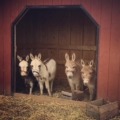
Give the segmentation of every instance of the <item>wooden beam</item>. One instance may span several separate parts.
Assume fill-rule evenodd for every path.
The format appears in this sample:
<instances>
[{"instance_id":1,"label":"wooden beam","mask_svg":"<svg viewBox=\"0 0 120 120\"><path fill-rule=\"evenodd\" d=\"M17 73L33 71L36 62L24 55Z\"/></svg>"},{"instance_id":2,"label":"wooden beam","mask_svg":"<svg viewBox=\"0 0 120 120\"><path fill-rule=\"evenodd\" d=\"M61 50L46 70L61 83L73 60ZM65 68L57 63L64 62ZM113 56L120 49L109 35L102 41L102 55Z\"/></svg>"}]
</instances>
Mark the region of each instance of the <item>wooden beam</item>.
<instances>
[{"instance_id":1,"label":"wooden beam","mask_svg":"<svg viewBox=\"0 0 120 120\"><path fill-rule=\"evenodd\" d=\"M77 46L73 45L75 46L67 45L68 46L64 45L44 45L34 44L33 45L31 44L26 45L28 46L24 45L20 44L22 45L20 45L19 43L19 46L16 47L19 49L26 48L26 49L31 48L35 49L33 48L39 49L37 48L42 49L67 49L71 50L69 49L74 50L89 50L96 51L96 46Z\"/></svg>"}]
</instances>

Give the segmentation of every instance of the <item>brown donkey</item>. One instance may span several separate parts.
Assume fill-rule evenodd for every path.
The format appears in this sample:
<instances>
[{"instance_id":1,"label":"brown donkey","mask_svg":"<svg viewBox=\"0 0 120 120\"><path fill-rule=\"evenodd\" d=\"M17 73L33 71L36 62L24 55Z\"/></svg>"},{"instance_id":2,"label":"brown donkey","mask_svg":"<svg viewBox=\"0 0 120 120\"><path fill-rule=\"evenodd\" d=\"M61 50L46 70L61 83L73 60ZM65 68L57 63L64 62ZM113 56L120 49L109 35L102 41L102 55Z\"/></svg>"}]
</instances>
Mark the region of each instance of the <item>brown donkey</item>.
<instances>
[{"instance_id":1,"label":"brown donkey","mask_svg":"<svg viewBox=\"0 0 120 120\"><path fill-rule=\"evenodd\" d=\"M90 96L90 101L94 99L95 92L95 88L96 76L96 70L94 65L94 61L92 59L90 62L86 62L82 60L81 61L81 68L82 66L81 71L81 76L84 86L87 86L89 90Z\"/></svg>"},{"instance_id":2,"label":"brown donkey","mask_svg":"<svg viewBox=\"0 0 120 120\"><path fill-rule=\"evenodd\" d=\"M81 79L80 74L80 67L78 63L76 61L76 56L74 52L72 55L72 59L70 60L69 56L66 52L65 57L66 61L65 66L65 72L68 80L69 86L70 84L71 91L76 90L80 90L81 84L80 77Z\"/></svg>"}]
</instances>

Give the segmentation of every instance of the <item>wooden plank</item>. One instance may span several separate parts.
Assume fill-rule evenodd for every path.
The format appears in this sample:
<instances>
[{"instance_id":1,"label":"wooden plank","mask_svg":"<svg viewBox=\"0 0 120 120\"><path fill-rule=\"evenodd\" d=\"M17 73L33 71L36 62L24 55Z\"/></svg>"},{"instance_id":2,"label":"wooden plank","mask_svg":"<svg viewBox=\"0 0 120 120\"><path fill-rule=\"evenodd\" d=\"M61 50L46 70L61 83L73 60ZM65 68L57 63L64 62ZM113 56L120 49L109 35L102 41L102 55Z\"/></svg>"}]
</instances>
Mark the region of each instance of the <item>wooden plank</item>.
<instances>
[{"instance_id":1,"label":"wooden plank","mask_svg":"<svg viewBox=\"0 0 120 120\"><path fill-rule=\"evenodd\" d=\"M12 57L14 54L14 58L12 60L14 61L11 61L15 63L13 63L14 65L14 67L12 67L12 71L14 71L14 73L12 75L12 81L11 79L12 87L12 93L14 89L15 91L16 87L16 73L15 75L16 71L16 25L15 25L11 27L14 27L14 37L13 35L14 39L11 40L13 45L14 42L13 50L14 48L14 53L12 53ZM14 0L12 0L10 6L11 4L11 23L13 23L13 22L16 18L18 15L18 1ZM12 30L12 32L13 32L13 31ZM14 88L13 89L13 87L14 87Z\"/></svg>"},{"instance_id":2,"label":"wooden plank","mask_svg":"<svg viewBox=\"0 0 120 120\"><path fill-rule=\"evenodd\" d=\"M40 38L40 34L41 36L40 31L41 33L40 28L44 25L41 26L40 20L41 21L40 19L42 18L41 15L41 14L40 10L33 10L35 11L31 10L33 11L31 17L32 15L31 24L30 22L31 30L31 34L32 32L31 37L32 39L31 40L33 44L35 43L36 44L40 44L41 39ZM26 44L29 44L29 40L28 43ZM46 21L46 20L45 19L45 21Z\"/></svg>"},{"instance_id":3,"label":"wooden plank","mask_svg":"<svg viewBox=\"0 0 120 120\"><path fill-rule=\"evenodd\" d=\"M10 3L11 7L11 22L13 22L17 16L18 14L18 1L15 0L11 0L11 5Z\"/></svg>"},{"instance_id":4,"label":"wooden plank","mask_svg":"<svg viewBox=\"0 0 120 120\"><path fill-rule=\"evenodd\" d=\"M36 39L34 35L35 35L35 32L37 35L37 31L36 33L34 30L36 26L36 31L38 27L37 28L36 22L36 18L35 20L36 16L33 16L34 12L31 11L33 10L29 11L28 11L24 17L25 18L22 24L24 24L24 29L23 26L20 26L21 28L20 27L22 35L20 36L23 36L23 42L27 47L27 44L33 44L33 41L35 41L36 43L37 44ZM33 19L34 17L35 21Z\"/></svg>"},{"instance_id":5,"label":"wooden plank","mask_svg":"<svg viewBox=\"0 0 120 120\"><path fill-rule=\"evenodd\" d=\"M109 70L109 75L108 90L108 97L110 100L111 101L118 101L119 99L119 105L120 103L120 96L119 98L120 94L119 88L120 86L119 87L120 84L120 74L119 76L120 72L120 55L118 51L120 51L120 40L119 42L120 34L120 18L119 14L120 8L119 4L120 6L120 1L113 1L112 14L111 32L110 50L110 55Z\"/></svg>"},{"instance_id":6,"label":"wooden plank","mask_svg":"<svg viewBox=\"0 0 120 120\"><path fill-rule=\"evenodd\" d=\"M4 94L3 88L4 90L4 85L3 72L3 66L4 68L3 63L3 1L0 1L0 17L1 15L0 24L0 94Z\"/></svg>"},{"instance_id":7,"label":"wooden plank","mask_svg":"<svg viewBox=\"0 0 120 120\"><path fill-rule=\"evenodd\" d=\"M26 42L27 38L26 40L27 36L26 38L27 32L27 26L29 22L27 22L27 23L23 21L27 20L26 17L23 17L19 22L16 27L16 32L17 30L16 35L17 33L16 42L17 46L22 43L22 45L26 46ZM24 30L23 28L24 25Z\"/></svg>"},{"instance_id":8,"label":"wooden plank","mask_svg":"<svg viewBox=\"0 0 120 120\"><path fill-rule=\"evenodd\" d=\"M59 22L58 15L59 17L58 10L59 9L54 9L56 10L52 9L48 11L47 14L47 34L48 38L47 36L48 41L47 39L47 44L54 44L52 45L57 44L58 44L58 28Z\"/></svg>"},{"instance_id":9,"label":"wooden plank","mask_svg":"<svg viewBox=\"0 0 120 120\"><path fill-rule=\"evenodd\" d=\"M44 0L33 0L35 1L35 5L43 5Z\"/></svg>"},{"instance_id":10,"label":"wooden plank","mask_svg":"<svg viewBox=\"0 0 120 120\"><path fill-rule=\"evenodd\" d=\"M78 60L79 61L82 57L82 50L74 50L70 49L70 52L71 56L73 52L74 53L76 54L76 60Z\"/></svg>"},{"instance_id":11,"label":"wooden plank","mask_svg":"<svg viewBox=\"0 0 120 120\"><path fill-rule=\"evenodd\" d=\"M86 10L90 15L91 9L92 0L81 0L82 7L83 6Z\"/></svg>"},{"instance_id":12,"label":"wooden plank","mask_svg":"<svg viewBox=\"0 0 120 120\"><path fill-rule=\"evenodd\" d=\"M60 61L65 61L65 53L69 53L68 54L70 53L68 49L59 49L58 52L58 60ZM62 63L63 62L61 62L61 63Z\"/></svg>"},{"instance_id":13,"label":"wooden plank","mask_svg":"<svg viewBox=\"0 0 120 120\"><path fill-rule=\"evenodd\" d=\"M57 72L56 77L59 78L66 78L65 72L65 68L64 64L62 65L58 65L57 68Z\"/></svg>"},{"instance_id":14,"label":"wooden plank","mask_svg":"<svg viewBox=\"0 0 120 120\"><path fill-rule=\"evenodd\" d=\"M46 5L52 5L52 0L43 0L43 4Z\"/></svg>"},{"instance_id":15,"label":"wooden plank","mask_svg":"<svg viewBox=\"0 0 120 120\"><path fill-rule=\"evenodd\" d=\"M61 2L63 1L59 0L51 0L53 1L53 5L61 5Z\"/></svg>"},{"instance_id":16,"label":"wooden plank","mask_svg":"<svg viewBox=\"0 0 120 120\"><path fill-rule=\"evenodd\" d=\"M83 17L84 19L83 15L83 11L80 9L72 9L74 10L71 9L70 15L71 13L70 18L70 35L71 45L82 45L83 33L83 22L84 21Z\"/></svg>"},{"instance_id":17,"label":"wooden plank","mask_svg":"<svg viewBox=\"0 0 120 120\"><path fill-rule=\"evenodd\" d=\"M35 100L37 102L43 103L43 101L49 103L55 101L58 103L63 104L64 106L64 104L69 106L70 105L74 105L72 104L79 106L79 107L84 109L86 106L86 102L81 102L77 101L67 100L55 97L51 97L51 100L49 96L45 95L41 96L43 95L37 96L39 95L31 95L31 99ZM29 95L27 94L15 93L15 97L16 97L20 98L18 97L22 98L20 97L29 98ZM0 98L1 100L2 98L3 97Z\"/></svg>"},{"instance_id":18,"label":"wooden plank","mask_svg":"<svg viewBox=\"0 0 120 120\"><path fill-rule=\"evenodd\" d=\"M35 5L35 4L37 0L26 0L26 4L29 5ZM41 1L42 0L40 0L40 1Z\"/></svg>"},{"instance_id":19,"label":"wooden plank","mask_svg":"<svg viewBox=\"0 0 120 120\"><path fill-rule=\"evenodd\" d=\"M4 74L4 95L10 95L11 93L11 41L10 37L11 35L11 31L10 33L11 29L10 26L11 22L10 11L11 13L10 8L10 1L6 0L4 0L3 5L3 51L4 49L3 56L4 62L3 64L4 68L3 66Z\"/></svg>"},{"instance_id":20,"label":"wooden plank","mask_svg":"<svg viewBox=\"0 0 120 120\"><path fill-rule=\"evenodd\" d=\"M99 24L100 24L100 19L101 11L101 7L102 3L101 0L92 0L91 9L91 15L94 20Z\"/></svg>"},{"instance_id":21,"label":"wooden plank","mask_svg":"<svg viewBox=\"0 0 120 120\"><path fill-rule=\"evenodd\" d=\"M67 48L66 45L47 45L43 44L41 45L35 44L31 45L31 43L29 46L29 44L26 46L22 44L19 44L18 49L21 48L47 48L45 49L50 48L54 48L58 49L56 48L61 49L67 49L71 50L69 49L78 50L89 50L96 51L96 46L83 46L71 45L67 45Z\"/></svg>"},{"instance_id":22,"label":"wooden plank","mask_svg":"<svg viewBox=\"0 0 120 120\"><path fill-rule=\"evenodd\" d=\"M71 0L61 0L61 4L64 5L71 5Z\"/></svg>"},{"instance_id":23,"label":"wooden plank","mask_svg":"<svg viewBox=\"0 0 120 120\"><path fill-rule=\"evenodd\" d=\"M19 0L17 1L18 3L18 12L20 13L24 8L27 4L27 0Z\"/></svg>"},{"instance_id":24,"label":"wooden plank","mask_svg":"<svg viewBox=\"0 0 120 120\"><path fill-rule=\"evenodd\" d=\"M83 51L83 54L82 59L85 60L89 60L87 61L94 60L95 62L95 52L93 51Z\"/></svg>"},{"instance_id":25,"label":"wooden plank","mask_svg":"<svg viewBox=\"0 0 120 120\"><path fill-rule=\"evenodd\" d=\"M58 35L59 39L59 44L65 45L69 45L70 43L70 18L69 20L70 16L69 11L70 13L69 9L61 9L59 13L58 12L59 16L59 19L58 17L59 21L59 29L58 33L59 37Z\"/></svg>"},{"instance_id":26,"label":"wooden plank","mask_svg":"<svg viewBox=\"0 0 120 120\"><path fill-rule=\"evenodd\" d=\"M80 5L81 4L81 0L71 0L71 4L74 5Z\"/></svg>"},{"instance_id":27,"label":"wooden plank","mask_svg":"<svg viewBox=\"0 0 120 120\"><path fill-rule=\"evenodd\" d=\"M39 11L39 16L38 17L39 21L38 26L39 24L39 40L40 44L47 44L47 18L46 20L47 16L46 18L47 14L47 10L42 10L44 11Z\"/></svg>"},{"instance_id":28,"label":"wooden plank","mask_svg":"<svg viewBox=\"0 0 120 120\"><path fill-rule=\"evenodd\" d=\"M58 56L58 51L55 49L48 49L48 58L54 58L52 59L57 60Z\"/></svg>"},{"instance_id":29,"label":"wooden plank","mask_svg":"<svg viewBox=\"0 0 120 120\"><path fill-rule=\"evenodd\" d=\"M88 18L89 17L85 15L84 18L84 24L83 37L83 45L96 45L96 27L94 23Z\"/></svg>"},{"instance_id":30,"label":"wooden plank","mask_svg":"<svg viewBox=\"0 0 120 120\"><path fill-rule=\"evenodd\" d=\"M108 82L109 76L108 78L109 70L109 58L110 42L110 38L111 30L110 32L111 20L111 14L112 4L112 0L105 0L107 1L102 0L102 6L101 10L102 8L101 21L100 25L101 27L100 31L99 44L99 49L98 64L98 73L97 88L97 96L98 100L100 98L107 98L108 96Z\"/></svg>"}]
</instances>

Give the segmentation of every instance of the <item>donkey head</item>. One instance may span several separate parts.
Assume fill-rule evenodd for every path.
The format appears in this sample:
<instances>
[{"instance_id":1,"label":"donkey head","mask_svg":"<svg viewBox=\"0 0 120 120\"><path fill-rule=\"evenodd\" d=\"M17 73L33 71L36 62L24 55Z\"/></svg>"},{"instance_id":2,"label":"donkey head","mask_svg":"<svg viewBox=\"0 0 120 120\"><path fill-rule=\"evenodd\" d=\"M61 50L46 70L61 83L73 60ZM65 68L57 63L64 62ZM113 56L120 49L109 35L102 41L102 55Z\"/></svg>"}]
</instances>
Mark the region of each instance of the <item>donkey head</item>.
<instances>
[{"instance_id":1,"label":"donkey head","mask_svg":"<svg viewBox=\"0 0 120 120\"><path fill-rule=\"evenodd\" d=\"M71 79L73 78L76 72L77 66L76 62L75 59L76 61L76 56L74 52L72 55L72 59L70 60L69 56L66 52L65 57L66 61L65 66L65 72L68 78Z\"/></svg>"},{"instance_id":2,"label":"donkey head","mask_svg":"<svg viewBox=\"0 0 120 120\"><path fill-rule=\"evenodd\" d=\"M81 61L81 67L82 65L81 72L81 77L83 81L83 83L86 87L91 81L92 83L93 78L94 80L95 72L94 62L92 59L90 62L86 62L82 60Z\"/></svg>"},{"instance_id":3,"label":"donkey head","mask_svg":"<svg viewBox=\"0 0 120 120\"><path fill-rule=\"evenodd\" d=\"M30 65L31 65L32 72L35 77L38 77L39 76L39 72L42 64L41 58L41 54L39 53L37 57L35 54L35 58L30 52L30 57L32 61L31 61Z\"/></svg>"},{"instance_id":4,"label":"donkey head","mask_svg":"<svg viewBox=\"0 0 120 120\"><path fill-rule=\"evenodd\" d=\"M28 72L28 66L29 56L27 55L24 61L23 58L18 55L17 56L17 57L19 61L20 72L21 76L27 76Z\"/></svg>"}]
</instances>

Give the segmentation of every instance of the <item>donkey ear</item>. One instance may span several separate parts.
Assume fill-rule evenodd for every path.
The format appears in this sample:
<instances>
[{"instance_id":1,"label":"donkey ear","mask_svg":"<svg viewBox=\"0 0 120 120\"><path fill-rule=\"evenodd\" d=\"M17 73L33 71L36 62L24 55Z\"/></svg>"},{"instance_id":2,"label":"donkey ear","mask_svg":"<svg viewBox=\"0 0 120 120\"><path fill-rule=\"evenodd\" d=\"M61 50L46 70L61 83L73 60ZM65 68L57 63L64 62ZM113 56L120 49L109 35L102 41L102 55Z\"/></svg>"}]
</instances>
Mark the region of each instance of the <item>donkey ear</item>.
<instances>
[{"instance_id":1,"label":"donkey ear","mask_svg":"<svg viewBox=\"0 0 120 120\"><path fill-rule=\"evenodd\" d=\"M38 59L41 60L41 54L39 53L38 55Z\"/></svg>"},{"instance_id":2,"label":"donkey ear","mask_svg":"<svg viewBox=\"0 0 120 120\"><path fill-rule=\"evenodd\" d=\"M18 54L17 57L20 62L21 60L22 62L22 56L21 58Z\"/></svg>"},{"instance_id":3,"label":"donkey ear","mask_svg":"<svg viewBox=\"0 0 120 120\"><path fill-rule=\"evenodd\" d=\"M26 56L26 60L28 63L29 59L29 55Z\"/></svg>"},{"instance_id":4,"label":"donkey ear","mask_svg":"<svg viewBox=\"0 0 120 120\"><path fill-rule=\"evenodd\" d=\"M94 61L92 59L89 64L90 67L93 67L94 63Z\"/></svg>"},{"instance_id":5,"label":"donkey ear","mask_svg":"<svg viewBox=\"0 0 120 120\"><path fill-rule=\"evenodd\" d=\"M76 59L76 54L74 52L72 55L72 61L75 61Z\"/></svg>"},{"instance_id":6,"label":"donkey ear","mask_svg":"<svg viewBox=\"0 0 120 120\"><path fill-rule=\"evenodd\" d=\"M68 61L69 60L69 56L66 52L65 57L66 61Z\"/></svg>"},{"instance_id":7,"label":"donkey ear","mask_svg":"<svg viewBox=\"0 0 120 120\"><path fill-rule=\"evenodd\" d=\"M34 60L34 55L33 57L32 53L30 53L30 59L33 60Z\"/></svg>"},{"instance_id":8,"label":"donkey ear","mask_svg":"<svg viewBox=\"0 0 120 120\"><path fill-rule=\"evenodd\" d=\"M81 58L81 65L82 67L86 64L85 63Z\"/></svg>"}]
</instances>

